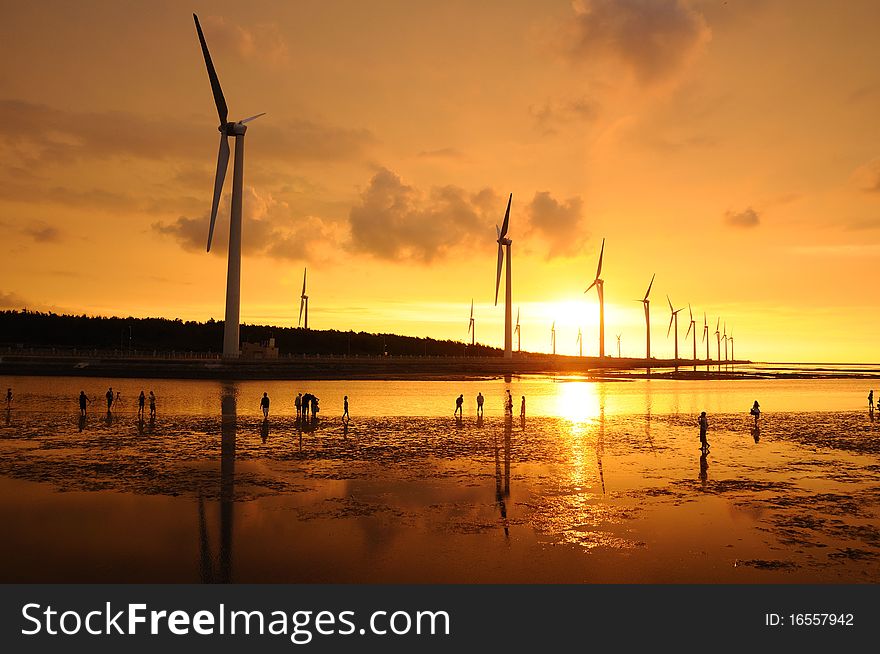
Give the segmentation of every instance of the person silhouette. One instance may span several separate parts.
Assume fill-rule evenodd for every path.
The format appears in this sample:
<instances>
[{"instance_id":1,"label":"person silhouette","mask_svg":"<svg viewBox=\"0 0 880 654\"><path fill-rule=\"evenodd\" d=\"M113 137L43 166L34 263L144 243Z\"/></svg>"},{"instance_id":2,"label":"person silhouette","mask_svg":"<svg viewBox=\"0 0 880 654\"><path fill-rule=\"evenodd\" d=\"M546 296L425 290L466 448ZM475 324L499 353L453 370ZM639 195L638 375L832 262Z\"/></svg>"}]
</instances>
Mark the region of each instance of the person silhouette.
<instances>
[{"instance_id":1,"label":"person silhouette","mask_svg":"<svg viewBox=\"0 0 880 654\"><path fill-rule=\"evenodd\" d=\"M456 399L456 408L453 416L459 416L460 418L463 414L463 393Z\"/></svg>"},{"instance_id":2,"label":"person silhouette","mask_svg":"<svg viewBox=\"0 0 880 654\"><path fill-rule=\"evenodd\" d=\"M344 396L344 410L343 415L342 417L343 421L350 420L349 410L349 406L348 395Z\"/></svg>"},{"instance_id":3,"label":"person silhouette","mask_svg":"<svg viewBox=\"0 0 880 654\"><path fill-rule=\"evenodd\" d=\"M264 392L263 396L260 402L260 405L264 416L264 420L268 418L269 411L270 401L266 392Z\"/></svg>"},{"instance_id":4,"label":"person silhouette","mask_svg":"<svg viewBox=\"0 0 880 654\"><path fill-rule=\"evenodd\" d=\"M13 393L11 388L7 389L6 397L6 401L7 409L10 409L12 404L13 398Z\"/></svg>"},{"instance_id":5,"label":"person silhouette","mask_svg":"<svg viewBox=\"0 0 880 654\"><path fill-rule=\"evenodd\" d=\"M144 414L145 404L145 395L143 390L141 390L138 399L138 416L142 419Z\"/></svg>"},{"instance_id":6,"label":"person silhouette","mask_svg":"<svg viewBox=\"0 0 880 654\"><path fill-rule=\"evenodd\" d=\"M513 415L513 402L512 395L510 389L506 389L507 395L505 409L505 413L508 417Z\"/></svg>"},{"instance_id":7,"label":"person silhouette","mask_svg":"<svg viewBox=\"0 0 880 654\"><path fill-rule=\"evenodd\" d=\"M520 418L524 418L526 414L526 404L525 395L521 396L521 405Z\"/></svg>"},{"instance_id":8,"label":"person silhouette","mask_svg":"<svg viewBox=\"0 0 880 654\"><path fill-rule=\"evenodd\" d=\"M476 397L477 411L477 415L482 418L483 413L484 395L483 397L480 391Z\"/></svg>"},{"instance_id":9,"label":"person silhouette","mask_svg":"<svg viewBox=\"0 0 880 654\"><path fill-rule=\"evenodd\" d=\"M755 400L751 409L750 410L750 414L754 417L755 425L757 425L760 418L761 413L759 404L757 400Z\"/></svg>"},{"instance_id":10,"label":"person silhouette","mask_svg":"<svg viewBox=\"0 0 880 654\"><path fill-rule=\"evenodd\" d=\"M873 388L871 391L870 389L868 396L868 400L869 408L873 409L874 407L873 399L874 395Z\"/></svg>"},{"instance_id":11,"label":"person silhouette","mask_svg":"<svg viewBox=\"0 0 880 654\"><path fill-rule=\"evenodd\" d=\"M91 399L90 401L82 389L79 398L80 415L84 417L86 414L87 403L91 403Z\"/></svg>"},{"instance_id":12,"label":"person silhouette","mask_svg":"<svg viewBox=\"0 0 880 654\"><path fill-rule=\"evenodd\" d=\"M302 414L303 397L301 392L295 397L295 403L296 415L297 419L301 418Z\"/></svg>"},{"instance_id":13,"label":"person silhouette","mask_svg":"<svg viewBox=\"0 0 880 654\"><path fill-rule=\"evenodd\" d=\"M156 415L156 398L152 389L149 393L149 401L150 417L151 423L155 419Z\"/></svg>"},{"instance_id":14,"label":"person silhouette","mask_svg":"<svg viewBox=\"0 0 880 654\"><path fill-rule=\"evenodd\" d=\"M708 451L709 445L707 440L708 422L707 416L704 410L700 415L699 419L701 451Z\"/></svg>"},{"instance_id":15,"label":"person silhouette","mask_svg":"<svg viewBox=\"0 0 880 654\"><path fill-rule=\"evenodd\" d=\"M105 394L107 402L107 408L108 414L111 410L114 398L114 394L111 386L108 390L106 394Z\"/></svg>"}]
</instances>

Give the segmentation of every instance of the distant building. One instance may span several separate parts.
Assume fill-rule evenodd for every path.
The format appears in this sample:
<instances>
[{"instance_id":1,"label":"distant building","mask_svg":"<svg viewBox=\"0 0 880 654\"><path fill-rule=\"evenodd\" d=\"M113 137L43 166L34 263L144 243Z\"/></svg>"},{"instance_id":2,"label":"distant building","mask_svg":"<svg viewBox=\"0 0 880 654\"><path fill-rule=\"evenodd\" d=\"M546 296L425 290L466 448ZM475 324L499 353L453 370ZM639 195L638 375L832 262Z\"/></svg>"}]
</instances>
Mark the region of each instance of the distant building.
<instances>
[{"instance_id":1,"label":"distant building","mask_svg":"<svg viewBox=\"0 0 880 654\"><path fill-rule=\"evenodd\" d=\"M245 342L241 343L241 357L245 359L277 359L279 355L279 351L275 344L275 338L273 337L266 341L262 342L258 344Z\"/></svg>"}]
</instances>

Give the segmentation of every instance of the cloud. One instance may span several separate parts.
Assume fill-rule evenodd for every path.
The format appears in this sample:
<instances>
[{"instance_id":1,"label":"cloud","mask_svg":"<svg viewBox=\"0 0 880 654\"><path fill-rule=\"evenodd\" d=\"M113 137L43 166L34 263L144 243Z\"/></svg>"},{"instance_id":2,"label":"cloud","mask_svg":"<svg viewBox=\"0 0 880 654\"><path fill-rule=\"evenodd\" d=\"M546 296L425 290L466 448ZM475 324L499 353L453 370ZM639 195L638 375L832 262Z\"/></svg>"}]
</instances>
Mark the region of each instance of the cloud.
<instances>
[{"instance_id":1,"label":"cloud","mask_svg":"<svg viewBox=\"0 0 880 654\"><path fill-rule=\"evenodd\" d=\"M261 193L248 185L245 190L242 230L242 256L267 256L278 259L302 261L322 258L330 245L344 237L338 224L314 216L294 217L289 204L270 193ZM180 216L173 222L154 222L151 230L161 235L171 237L185 250L195 252L205 252L210 218L206 211L201 217ZM226 194L222 200L214 230L211 254L225 257L228 249L228 218L230 211L230 195Z\"/></svg>"},{"instance_id":2,"label":"cloud","mask_svg":"<svg viewBox=\"0 0 880 654\"><path fill-rule=\"evenodd\" d=\"M464 153L457 149L448 147L431 150L423 150L419 152L417 156L420 158L435 159L444 159L457 160L464 159L465 157Z\"/></svg>"},{"instance_id":3,"label":"cloud","mask_svg":"<svg viewBox=\"0 0 880 654\"><path fill-rule=\"evenodd\" d=\"M578 253L583 242L585 235L582 230L583 216L583 202L581 198L576 196L560 202L553 198L549 192L543 191L535 194L527 209L530 220L531 228L541 236L548 244L548 258L563 256L572 256Z\"/></svg>"},{"instance_id":4,"label":"cloud","mask_svg":"<svg viewBox=\"0 0 880 654\"><path fill-rule=\"evenodd\" d=\"M83 160L131 157L156 161L176 160L209 161L216 158L216 144L208 151L205 146L205 136L215 128L213 124L177 117L155 116L147 117L120 111L96 112L74 112L17 100L0 100L0 152L9 149L13 159L31 169L38 164L67 164ZM266 117L255 130L250 143L258 142L261 156L286 162L343 160L358 156L375 141L370 131L325 125L301 118L289 119Z\"/></svg>"},{"instance_id":5,"label":"cloud","mask_svg":"<svg viewBox=\"0 0 880 654\"><path fill-rule=\"evenodd\" d=\"M0 291L0 309L22 309L29 305L26 300L14 292L6 292Z\"/></svg>"},{"instance_id":6,"label":"cloud","mask_svg":"<svg viewBox=\"0 0 880 654\"><path fill-rule=\"evenodd\" d=\"M738 228L752 228L757 227L760 223L760 214L752 208L750 206L744 210L739 212L735 212L731 210L726 211L724 215L724 221L727 225Z\"/></svg>"},{"instance_id":7,"label":"cloud","mask_svg":"<svg viewBox=\"0 0 880 654\"><path fill-rule=\"evenodd\" d=\"M585 0L575 10L571 54L580 61L604 58L615 60L625 66L641 84L650 85L666 81L676 76L702 49L711 38L711 32L703 16L692 8L683 0Z\"/></svg>"},{"instance_id":8,"label":"cloud","mask_svg":"<svg viewBox=\"0 0 880 654\"><path fill-rule=\"evenodd\" d=\"M247 27L236 24L221 16L207 16L201 20L206 40L213 54L222 51L233 52L242 59L249 61L259 61L276 65L288 63L288 47L277 25L270 23L262 23Z\"/></svg>"},{"instance_id":9,"label":"cloud","mask_svg":"<svg viewBox=\"0 0 880 654\"><path fill-rule=\"evenodd\" d=\"M587 122L595 120L598 115L598 106L586 98L578 98L555 102L547 101L543 105L530 107L529 111L535 121L536 129L545 135L551 135L557 133L560 127L571 124Z\"/></svg>"},{"instance_id":10,"label":"cloud","mask_svg":"<svg viewBox=\"0 0 880 654\"><path fill-rule=\"evenodd\" d=\"M860 190L870 193L880 193L880 157L867 162L856 169L852 175L852 181Z\"/></svg>"},{"instance_id":11,"label":"cloud","mask_svg":"<svg viewBox=\"0 0 880 654\"><path fill-rule=\"evenodd\" d=\"M22 233L30 237L37 243L55 243L62 240L62 233L55 227L43 222L33 222L20 230Z\"/></svg>"},{"instance_id":12,"label":"cloud","mask_svg":"<svg viewBox=\"0 0 880 654\"><path fill-rule=\"evenodd\" d=\"M400 177L388 169L382 168L374 176L362 194L359 203L350 210L351 250L368 253L382 259L428 262L445 256L450 250L467 244L469 240L485 237L491 230L492 221L498 218L499 208L503 204L500 197L489 188L476 193L470 193L456 186L434 187L425 192L403 183Z\"/></svg>"}]
</instances>

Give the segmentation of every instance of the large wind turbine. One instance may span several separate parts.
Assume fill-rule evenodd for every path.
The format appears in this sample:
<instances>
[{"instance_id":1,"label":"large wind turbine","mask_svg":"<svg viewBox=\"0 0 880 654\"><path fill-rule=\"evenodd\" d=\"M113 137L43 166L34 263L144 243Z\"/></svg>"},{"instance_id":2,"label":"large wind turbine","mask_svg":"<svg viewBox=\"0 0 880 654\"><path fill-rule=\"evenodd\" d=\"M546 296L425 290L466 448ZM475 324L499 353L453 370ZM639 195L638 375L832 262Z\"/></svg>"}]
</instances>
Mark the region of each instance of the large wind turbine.
<instances>
[{"instance_id":1,"label":"large wind turbine","mask_svg":"<svg viewBox=\"0 0 880 654\"><path fill-rule=\"evenodd\" d=\"M580 327L577 335L577 339L576 344L578 345L579 349L579 356L583 358L583 346L582 331Z\"/></svg>"},{"instance_id":2,"label":"large wind turbine","mask_svg":"<svg viewBox=\"0 0 880 654\"><path fill-rule=\"evenodd\" d=\"M554 320L551 327L551 340L552 354L555 355L556 353L556 339L555 324Z\"/></svg>"},{"instance_id":3,"label":"large wind turbine","mask_svg":"<svg viewBox=\"0 0 880 654\"><path fill-rule=\"evenodd\" d=\"M655 276L654 274L644 297L641 301L643 305L646 323L646 358L651 359L651 341L650 318L650 303L649 296Z\"/></svg>"},{"instance_id":4,"label":"large wind turbine","mask_svg":"<svg viewBox=\"0 0 880 654\"><path fill-rule=\"evenodd\" d=\"M730 344L730 358L732 362L735 362L734 349L734 339L731 330L731 334L729 335L728 340Z\"/></svg>"},{"instance_id":5,"label":"large wind turbine","mask_svg":"<svg viewBox=\"0 0 880 654\"><path fill-rule=\"evenodd\" d=\"M472 338L471 346L475 346L475 331L474 308L473 298L472 301L470 311L470 315L468 331Z\"/></svg>"},{"instance_id":6,"label":"large wind turbine","mask_svg":"<svg viewBox=\"0 0 880 654\"><path fill-rule=\"evenodd\" d=\"M239 356L240 349L239 336L240 301L241 245L242 213L242 197L244 158L244 138L247 128L245 124L265 114L261 113L236 122L227 122L228 111L225 99L197 16L193 15L219 118L220 142L215 180L207 247L210 252L214 227L228 165L230 149L227 138L235 136L235 145L231 205L230 233L228 248L228 261L223 353L224 357L235 358Z\"/></svg>"},{"instance_id":7,"label":"large wind turbine","mask_svg":"<svg viewBox=\"0 0 880 654\"><path fill-rule=\"evenodd\" d=\"M677 337L678 333L677 318L678 313L683 310L684 307L674 311L671 301L667 295L671 316L669 326L667 332L667 338L669 335L673 325L673 320L675 325L675 361L677 362L679 358L678 351L678 342Z\"/></svg>"},{"instance_id":8,"label":"large wind turbine","mask_svg":"<svg viewBox=\"0 0 880 654\"><path fill-rule=\"evenodd\" d=\"M308 303L309 297L306 293L306 276L307 270L305 267L304 270L303 285L301 295L301 301L298 326L302 323L304 313L305 316L304 328L308 330Z\"/></svg>"},{"instance_id":9,"label":"large wind turbine","mask_svg":"<svg viewBox=\"0 0 880 654\"><path fill-rule=\"evenodd\" d=\"M690 318L690 321L687 333L685 339L693 330L693 356L694 366L696 367L697 356L696 351L696 334L695 321L693 317L692 310L690 304L688 306Z\"/></svg>"},{"instance_id":10,"label":"large wind turbine","mask_svg":"<svg viewBox=\"0 0 880 654\"><path fill-rule=\"evenodd\" d=\"M599 301L600 318L599 323L599 358L605 357L604 350L604 280L600 279L604 252L604 245L605 239L603 238L598 265L596 277L584 293L586 293L596 285Z\"/></svg>"},{"instance_id":11,"label":"large wind turbine","mask_svg":"<svg viewBox=\"0 0 880 654\"><path fill-rule=\"evenodd\" d=\"M517 318L515 327L514 331L517 337L517 351L521 353L521 339L520 316L519 307L517 313Z\"/></svg>"},{"instance_id":12,"label":"large wind turbine","mask_svg":"<svg viewBox=\"0 0 880 654\"><path fill-rule=\"evenodd\" d=\"M717 348L719 367L720 369L721 356L721 352L720 345L721 341L720 324L720 316L716 323L716 329L714 333L716 336L717 344Z\"/></svg>"},{"instance_id":13,"label":"large wind turbine","mask_svg":"<svg viewBox=\"0 0 880 654\"><path fill-rule=\"evenodd\" d=\"M506 283L505 306L505 325L504 358L512 358L512 325L511 315L512 309L511 286L511 239L507 238L512 197L511 192L501 229L496 225L498 249L495 304L497 307L502 265L506 249Z\"/></svg>"}]
</instances>

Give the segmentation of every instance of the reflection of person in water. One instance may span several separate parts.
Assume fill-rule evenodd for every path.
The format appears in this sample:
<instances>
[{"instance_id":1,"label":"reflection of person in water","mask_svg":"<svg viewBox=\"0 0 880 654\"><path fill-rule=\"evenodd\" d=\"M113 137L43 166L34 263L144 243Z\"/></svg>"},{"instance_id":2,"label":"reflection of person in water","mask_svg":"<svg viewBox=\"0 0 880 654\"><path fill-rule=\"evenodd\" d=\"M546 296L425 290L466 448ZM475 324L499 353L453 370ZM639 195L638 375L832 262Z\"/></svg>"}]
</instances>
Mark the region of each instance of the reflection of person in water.
<instances>
[{"instance_id":1,"label":"reflection of person in water","mask_svg":"<svg viewBox=\"0 0 880 654\"><path fill-rule=\"evenodd\" d=\"M708 479L708 468L707 455L708 453L705 449L700 456L700 471L699 476L702 486L705 487Z\"/></svg>"},{"instance_id":2,"label":"reflection of person in water","mask_svg":"<svg viewBox=\"0 0 880 654\"><path fill-rule=\"evenodd\" d=\"M760 439L760 429L758 424L756 423L753 427L751 432L755 443L758 443Z\"/></svg>"},{"instance_id":3,"label":"reflection of person in water","mask_svg":"<svg viewBox=\"0 0 880 654\"><path fill-rule=\"evenodd\" d=\"M700 449L704 451L708 451L709 445L707 440L708 422L707 416L705 411L702 411L699 418L700 436L700 441L701 445Z\"/></svg>"},{"instance_id":4,"label":"reflection of person in water","mask_svg":"<svg viewBox=\"0 0 880 654\"><path fill-rule=\"evenodd\" d=\"M266 444L269 434L269 423L266 417L261 424L261 438L263 443Z\"/></svg>"},{"instance_id":5,"label":"reflection of person in water","mask_svg":"<svg viewBox=\"0 0 880 654\"><path fill-rule=\"evenodd\" d=\"M7 409L8 411L11 407L13 399L13 393L11 388L7 388L6 401ZM869 402L870 404L870 399Z\"/></svg>"}]
</instances>

